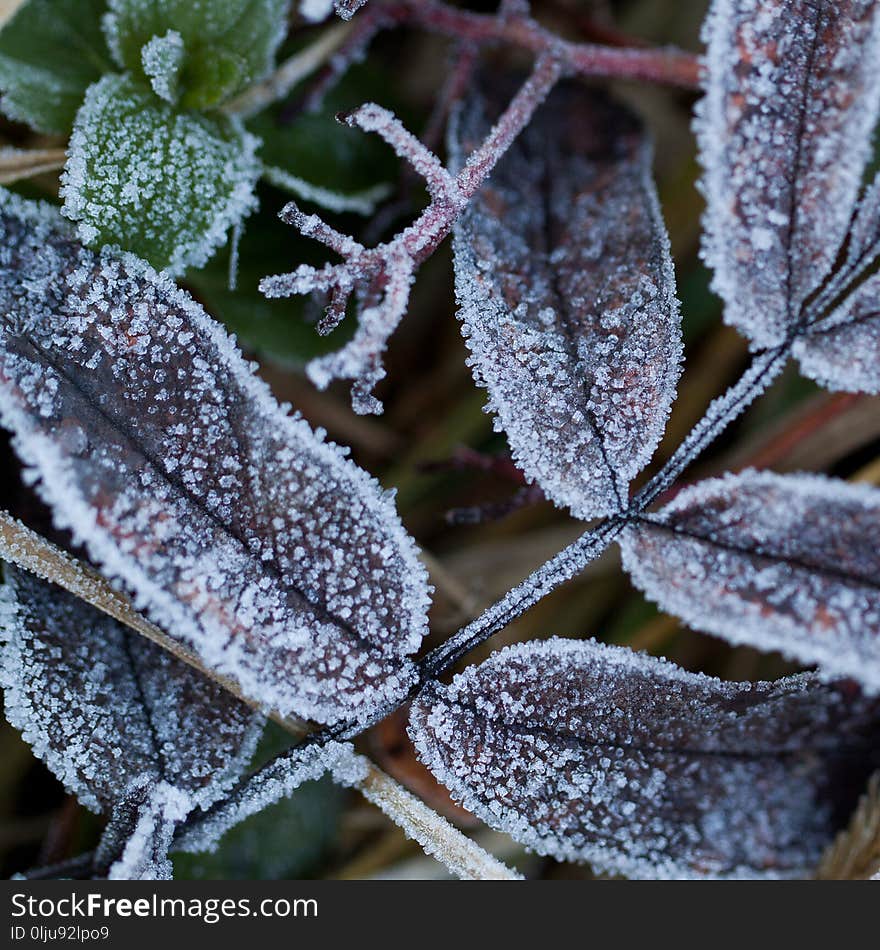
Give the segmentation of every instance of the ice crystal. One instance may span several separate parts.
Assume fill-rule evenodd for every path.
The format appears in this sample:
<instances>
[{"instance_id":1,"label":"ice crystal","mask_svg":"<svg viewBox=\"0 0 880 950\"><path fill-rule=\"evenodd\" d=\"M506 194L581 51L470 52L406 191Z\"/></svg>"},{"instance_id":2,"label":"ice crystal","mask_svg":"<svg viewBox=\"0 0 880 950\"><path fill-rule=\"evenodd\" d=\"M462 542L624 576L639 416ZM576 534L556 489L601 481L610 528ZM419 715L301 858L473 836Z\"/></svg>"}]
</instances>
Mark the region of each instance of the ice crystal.
<instances>
[{"instance_id":1,"label":"ice crystal","mask_svg":"<svg viewBox=\"0 0 880 950\"><path fill-rule=\"evenodd\" d=\"M715 0L704 27L706 96L698 108L696 126L704 171L703 185L706 201L704 256L715 272L713 286L725 302L725 319L745 333L756 347L777 346L800 320L802 305L830 272L846 235L880 107L880 6L872 0Z\"/></svg>"},{"instance_id":2,"label":"ice crystal","mask_svg":"<svg viewBox=\"0 0 880 950\"><path fill-rule=\"evenodd\" d=\"M675 392L681 361L680 324L669 245L651 177L651 151L637 122L622 108L596 92L574 85L555 90L527 129L511 147L466 210L455 230L456 294L475 379L489 390L489 404L520 468L556 503L569 507L576 516L587 518L625 508L629 482L650 458L661 437ZM485 99L476 94L465 109L452 140L453 161L459 165L482 140L490 126Z\"/></svg>"},{"instance_id":3,"label":"ice crystal","mask_svg":"<svg viewBox=\"0 0 880 950\"><path fill-rule=\"evenodd\" d=\"M811 872L837 824L853 805L877 760L880 706L846 687L825 686L809 673L770 683L728 683L682 670L667 661L592 642L553 639L511 646L456 677L450 686L434 685L413 704L410 729L421 758L465 807L534 850L564 860L587 861L597 870L637 877L791 877Z\"/></svg>"},{"instance_id":4,"label":"ice crystal","mask_svg":"<svg viewBox=\"0 0 880 950\"><path fill-rule=\"evenodd\" d=\"M636 584L664 609L680 617L693 628L764 650L777 650L804 663L817 664L825 674L850 676L876 692L880 688L880 490L813 475L779 475L751 470L687 487L665 508L630 529L621 537L624 563Z\"/></svg>"},{"instance_id":5,"label":"ice crystal","mask_svg":"<svg viewBox=\"0 0 880 950\"><path fill-rule=\"evenodd\" d=\"M429 588L413 542L403 529L390 496L338 448L275 402L221 327L171 281L132 256L85 250L71 237L54 211L3 193L0 212L0 419L15 434L15 445L60 525L70 528L108 575L123 581L159 625L191 646L209 668L234 680L245 694L267 708L325 721L360 714L407 691L413 677L406 655L416 650L425 631Z\"/></svg>"}]
</instances>

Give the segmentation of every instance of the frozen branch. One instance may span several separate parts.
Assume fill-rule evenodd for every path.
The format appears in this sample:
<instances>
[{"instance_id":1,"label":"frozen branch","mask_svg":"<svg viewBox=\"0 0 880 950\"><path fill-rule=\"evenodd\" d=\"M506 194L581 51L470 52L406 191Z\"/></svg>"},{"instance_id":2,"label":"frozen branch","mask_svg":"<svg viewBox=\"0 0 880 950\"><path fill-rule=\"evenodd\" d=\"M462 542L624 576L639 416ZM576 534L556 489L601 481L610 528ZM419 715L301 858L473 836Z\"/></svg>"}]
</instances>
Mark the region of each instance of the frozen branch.
<instances>
[{"instance_id":1,"label":"frozen branch","mask_svg":"<svg viewBox=\"0 0 880 950\"><path fill-rule=\"evenodd\" d=\"M496 14L482 14L456 8L437 0L375 0L360 19L380 16L393 23L418 26L425 30L479 45L504 45L530 52L537 56L553 51L561 60L567 72L584 76L631 79L694 89L699 88L700 64L696 55L674 48L622 47L566 41L532 19L524 9L528 5L521 2L506 3Z\"/></svg>"}]
</instances>

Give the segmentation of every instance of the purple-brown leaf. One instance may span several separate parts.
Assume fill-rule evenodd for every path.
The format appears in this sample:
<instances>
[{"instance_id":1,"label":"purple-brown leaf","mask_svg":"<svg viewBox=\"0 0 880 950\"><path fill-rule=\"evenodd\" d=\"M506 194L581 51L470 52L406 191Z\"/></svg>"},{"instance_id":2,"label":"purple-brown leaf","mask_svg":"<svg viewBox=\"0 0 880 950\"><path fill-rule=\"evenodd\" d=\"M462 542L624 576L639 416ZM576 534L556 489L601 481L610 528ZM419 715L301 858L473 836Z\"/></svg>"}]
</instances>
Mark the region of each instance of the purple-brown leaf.
<instances>
[{"instance_id":1,"label":"purple-brown leaf","mask_svg":"<svg viewBox=\"0 0 880 950\"><path fill-rule=\"evenodd\" d=\"M413 704L410 728L420 756L465 807L536 851L564 860L587 861L597 870L634 877L809 877L838 823L845 821L872 769L880 763L880 700L866 700L852 684L826 685L809 673L772 683L729 683L683 670L666 661L589 641L552 639L509 647L456 677L450 686L434 685Z\"/></svg>"},{"instance_id":2,"label":"purple-brown leaf","mask_svg":"<svg viewBox=\"0 0 880 950\"><path fill-rule=\"evenodd\" d=\"M665 610L680 617L693 628L720 636L732 643L781 652L806 664L817 664L825 674L850 676L876 692L880 687L880 490L812 475L778 475L765 472L747 471L687 487L665 508L628 529L620 538L626 567L636 584Z\"/></svg>"},{"instance_id":3,"label":"purple-brown leaf","mask_svg":"<svg viewBox=\"0 0 880 950\"><path fill-rule=\"evenodd\" d=\"M413 543L403 529L390 497L340 450L277 404L220 326L172 282L129 255L83 250L52 209L27 205L6 192L0 206L0 416L61 527L69 527L107 574L124 582L155 621L171 635L187 642L210 669L234 679L245 695L270 709L325 721L360 715L406 691L414 674L406 656L418 647L426 627L428 586Z\"/></svg>"},{"instance_id":4,"label":"purple-brown leaf","mask_svg":"<svg viewBox=\"0 0 880 950\"><path fill-rule=\"evenodd\" d=\"M215 683L149 641L65 591L9 565L4 565L5 584L0 589L0 674L5 692L5 713L37 755L85 806L109 813L133 784L165 782L194 804L208 806L236 781L249 762L264 719Z\"/></svg>"},{"instance_id":5,"label":"purple-brown leaf","mask_svg":"<svg viewBox=\"0 0 880 950\"><path fill-rule=\"evenodd\" d=\"M489 390L489 407L507 436L515 462L556 503L585 519L624 508L630 480L648 461L660 439L675 392L681 360L680 325L669 246L651 176L651 151L639 123L623 108L592 89L573 84L557 88L504 157L466 211L455 231L456 294L475 379ZM474 95L459 117L451 142L453 160L461 161L482 140L500 106L493 98Z\"/></svg>"},{"instance_id":6,"label":"purple-brown leaf","mask_svg":"<svg viewBox=\"0 0 880 950\"><path fill-rule=\"evenodd\" d=\"M706 95L699 106L696 127L705 172L703 184L707 202L705 258L715 272L713 286L725 302L725 319L743 332L757 348L780 345L802 320L804 303L829 274L844 242L855 205L880 105L880 6L873 0L715 0L703 31L708 47L705 68Z\"/></svg>"},{"instance_id":7,"label":"purple-brown leaf","mask_svg":"<svg viewBox=\"0 0 880 950\"><path fill-rule=\"evenodd\" d=\"M793 353L797 358L804 373L827 388L839 391L880 393L880 275L875 274L854 289L832 313L808 327L793 345Z\"/></svg>"}]
</instances>

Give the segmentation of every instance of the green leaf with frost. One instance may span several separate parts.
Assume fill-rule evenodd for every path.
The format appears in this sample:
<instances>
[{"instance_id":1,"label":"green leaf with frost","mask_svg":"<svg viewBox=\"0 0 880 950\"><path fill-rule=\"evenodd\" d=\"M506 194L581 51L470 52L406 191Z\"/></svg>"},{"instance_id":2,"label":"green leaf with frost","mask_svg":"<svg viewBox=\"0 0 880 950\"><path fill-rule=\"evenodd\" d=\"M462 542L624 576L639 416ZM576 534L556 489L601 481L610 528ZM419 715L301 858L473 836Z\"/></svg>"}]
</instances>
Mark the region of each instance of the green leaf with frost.
<instances>
[{"instance_id":1,"label":"green leaf with frost","mask_svg":"<svg viewBox=\"0 0 880 950\"><path fill-rule=\"evenodd\" d=\"M26 123L37 131L48 133L65 133L69 131L87 88L113 66L100 25L101 18L107 6L106 0L29 0L0 31L0 108L9 118Z\"/></svg>"},{"instance_id":2,"label":"green leaf with frost","mask_svg":"<svg viewBox=\"0 0 880 950\"><path fill-rule=\"evenodd\" d=\"M127 76L108 75L90 88L77 115L62 183L63 213L77 223L80 237L88 246L117 245L176 275L190 266L202 266L226 239L229 230L255 208L254 186L261 167L254 154L259 143L236 120L178 111Z\"/></svg>"},{"instance_id":3,"label":"green leaf with frost","mask_svg":"<svg viewBox=\"0 0 880 950\"><path fill-rule=\"evenodd\" d=\"M290 0L164 0L160 3L149 0L109 0L109 12L104 19L104 28L111 51L119 67L148 80L152 80L145 50L156 37L166 38L170 31L179 36L183 52L175 74L181 103L185 108L208 109L218 105L266 75L273 67L277 50L287 31Z\"/></svg>"}]
</instances>

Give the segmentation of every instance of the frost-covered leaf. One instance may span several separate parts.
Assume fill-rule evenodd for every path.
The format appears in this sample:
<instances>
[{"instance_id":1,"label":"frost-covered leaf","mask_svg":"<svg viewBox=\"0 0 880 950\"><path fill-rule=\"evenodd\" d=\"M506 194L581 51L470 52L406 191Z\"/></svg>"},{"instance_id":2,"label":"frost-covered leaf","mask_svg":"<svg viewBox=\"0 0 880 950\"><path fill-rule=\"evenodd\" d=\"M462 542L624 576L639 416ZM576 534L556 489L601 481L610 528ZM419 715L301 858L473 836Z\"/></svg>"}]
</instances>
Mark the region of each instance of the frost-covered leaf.
<instances>
[{"instance_id":1,"label":"frost-covered leaf","mask_svg":"<svg viewBox=\"0 0 880 950\"><path fill-rule=\"evenodd\" d=\"M106 0L28 0L0 32L0 108L12 119L24 122L40 132L65 133L69 131L87 88L112 66L101 29L101 16L106 8Z\"/></svg>"},{"instance_id":2,"label":"frost-covered leaf","mask_svg":"<svg viewBox=\"0 0 880 950\"><path fill-rule=\"evenodd\" d=\"M189 266L201 266L226 239L227 231L255 208L254 186L261 169L255 154L257 141L234 120L179 112L124 76L109 75L90 88L77 116L62 184L64 214L77 222L80 238L91 247L111 243L131 252L176 275Z\"/></svg>"},{"instance_id":3,"label":"frost-covered leaf","mask_svg":"<svg viewBox=\"0 0 880 950\"><path fill-rule=\"evenodd\" d=\"M155 37L165 37L170 30L176 34L180 43L180 80L181 102L187 108L205 109L215 106L264 76L273 67L276 51L286 34L290 0L164 0L160 4L150 0L109 0L109 12L103 20L108 43L118 65L136 75L151 76L145 52Z\"/></svg>"},{"instance_id":4,"label":"frost-covered leaf","mask_svg":"<svg viewBox=\"0 0 880 950\"><path fill-rule=\"evenodd\" d=\"M263 725L262 718L215 683L149 641L65 591L9 565L3 565L5 582L0 595L0 635L4 642L0 659L6 716L47 766L87 808L111 812L125 790L136 782L167 782L192 799L193 804L209 805L236 780L249 761Z\"/></svg>"},{"instance_id":5,"label":"frost-covered leaf","mask_svg":"<svg viewBox=\"0 0 880 950\"><path fill-rule=\"evenodd\" d=\"M829 389L873 393L880 393L880 275L875 274L855 289L833 313L809 327L794 343L793 350L805 374Z\"/></svg>"},{"instance_id":6,"label":"frost-covered leaf","mask_svg":"<svg viewBox=\"0 0 880 950\"><path fill-rule=\"evenodd\" d=\"M771 683L729 683L684 671L669 662L592 642L554 639L509 647L456 677L450 686L434 685L413 704L410 729L422 758L465 807L536 851L564 860L587 861L597 870L637 877L785 877L810 875L836 827L846 820L880 755L880 701L864 699L853 686L822 684L810 673Z\"/></svg>"},{"instance_id":7,"label":"frost-covered leaf","mask_svg":"<svg viewBox=\"0 0 880 950\"><path fill-rule=\"evenodd\" d=\"M413 542L403 529L389 494L304 422L280 408L220 327L168 278L129 255L90 252L76 243L52 208L25 203L6 192L0 205L0 414L59 524L69 527L108 574L123 581L162 628L191 645L208 667L233 679L245 694L268 708L326 721L364 713L377 703L402 694L412 681L412 667L403 657L416 650L426 629L427 581Z\"/></svg>"},{"instance_id":8,"label":"frost-covered leaf","mask_svg":"<svg viewBox=\"0 0 880 950\"><path fill-rule=\"evenodd\" d=\"M708 46L705 74L706 95L699 106L696 126L704 169L703 185L707 201L705 258L715 272L713 286L726 303L725 319L745 333L757 348L778 345L801 318L802 305L830 272L845 237L867 159L880 104L880 6L873 0L715 0L703 31Z\"/></svg>"},{"instance_id":9,"label":"frost-covered leaf","mask_svg":"<svg viewBox=\"0 0 880 950\"><path fill-rule=\"evenodd\" d=\"M824 673L850 676L875 691L880 687L880 490L812 475L780 475L752 470L696 484L681 491L669 505L625 532L620 539L626 567L636 584L664 609L682 618L689 626L720 636L734 644L747 644L763 650L777 650L804 663L818 664Z\"/></svg>"},{"instance_id":10,"label":"frost-covered leaf","mask_svg":"<svg viewBox=\"0 0 880 950\"><path fill-rule=\"evenodd\" d=\"M557 503L586 518L620 509L626 502L629 481L648 461L662 434L677 382L681 355L680 326L669 246L651 176L651 150L638 123L621 107L581 85L558 88L501 161L461 219L455 233L456 294L475 379L489 390L489 406L506 434L517 465ZM452 155L459 164L482 140L496 111L475 96L460 117Z\"/></svg>"},{"instance_id":11,"label":"frost-covered leaf","mask_svg":"<svg viewBox=\"0 0 880 950\"><path fill-rule=\"evenodd\" d=\"M879 171L862 196L854 217L847 244L847 263L852 267L862 269L871 265L880 255L880 173Z\"/></svg>"}]
</instances>

